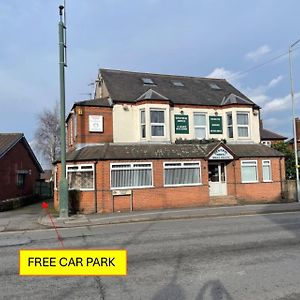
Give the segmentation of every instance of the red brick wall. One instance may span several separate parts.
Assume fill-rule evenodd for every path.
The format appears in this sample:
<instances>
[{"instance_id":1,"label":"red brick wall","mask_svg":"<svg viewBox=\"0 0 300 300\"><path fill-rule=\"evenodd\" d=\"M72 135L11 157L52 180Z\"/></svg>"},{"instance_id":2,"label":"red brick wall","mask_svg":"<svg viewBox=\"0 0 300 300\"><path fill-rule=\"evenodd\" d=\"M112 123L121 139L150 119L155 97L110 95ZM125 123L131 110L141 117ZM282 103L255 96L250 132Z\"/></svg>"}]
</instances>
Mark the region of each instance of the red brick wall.
<instances>
[{"instance_id":1,"label":"red brick wall","mask_svg":"<svg viewBox=\"0 0 300 300\"><path fill-rule=\"evenodd\" d=\"M201 171L202 185L196 186L174 187L163 187L163 162L171 160L153 160L153 179L154 187L139 189L133 189L132 195L122 195L113 197L110 188L110 162L108 161L101 161L97 162L96 169L97 193L96 192L97 202L97 212L109 212L122 210L129 210L132 196L133 210L142 210L168 208L205 206L209 204L208 171L208 166L207 161L201 159ZM258 165L259 183L241 183L240 160L229 162L226 167L227 177L227 188L229 196L234 196L243 201L251 203L259 202L273 202L281 199L281 193L280 170L279 166L280 162L279 158L271 158L272 172L272 178L273 182L267 183L262 182L262 159L258 159ZM79 192L81 201L80 206L80 211L84 213L91 213L95 212L95 192ZM281 162L281 173L284 180L284 158ZM55 206L58 207L57 193L55 193ZM116 162L122 163L122 161L111 161Z\"/></svg>"},{"instance_id":2,"label":"red brick wall","mask_svg":"<svg viewBox=\"0 0 300 300\"><path fill-rule=\"evenodd\" d=\"M32 159L32 158L22 140L21 140L8 152L0 159L0 201L3 200L23 196L32 195L34 192L34 187L35 181L40 178L40 174ZM27 174L25 178L25 184L23 188L17 186L17 170L30 170L31 174Z\"/></svg>"},{"instance_id":3,"label":"red brick wall","mask_svg":"<svg viewBox=\"0 0 300 300\"><path fill-rule=\"evenodd\" d=\"M97 107L82 106L76 107L77 125L77 133L75 137L73 133L73 144L71 141L71 131L74 125L74 115L72 114L68 120L67 125L67 144L69 149L73 149L76 144L87 143L105 143L113 141L113 135L112 108L106 107ZM89 132L89 115L102 115L104 124L103 125L103 132Z\"/></svg>"}]
</instances>

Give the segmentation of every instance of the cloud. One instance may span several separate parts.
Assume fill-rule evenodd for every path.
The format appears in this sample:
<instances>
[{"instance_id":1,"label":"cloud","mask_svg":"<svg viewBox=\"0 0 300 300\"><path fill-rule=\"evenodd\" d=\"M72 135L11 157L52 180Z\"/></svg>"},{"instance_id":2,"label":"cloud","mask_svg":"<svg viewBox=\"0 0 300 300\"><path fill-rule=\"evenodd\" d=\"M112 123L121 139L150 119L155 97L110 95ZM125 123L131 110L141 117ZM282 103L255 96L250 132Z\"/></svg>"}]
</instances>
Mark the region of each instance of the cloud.
<instances>
[{"instance_id":1,"label":"cloud","mask_svg":"<svg viewBox=\"0 0 300 300\"><path fill-rule=\"evenodd\" d=\"M255 50L246 54L246 58L255 62L259 61L262 57L271 51L271 48L267 45L263 45Z\"/></svg>"},{"instance_id":2,"label":"cloud","mask_svg":"<svg viewBox=\"0 0 300 300\"><path fill-rule=\"evenodd\" d=\"M266 112L282 111L287 110L291 110L291 95L289 94L285 96L280 98L276 98L266 103L263 108ZM298 102L300 98L300 92L296 92L294 96L295 102Z\"/></svg>"},{"instance_id":3,"label":"cloud","mask_svg":"<svg viewBox=\"0 0 300 300\"><path fill-rule=\"evenodd\" d=\"M220 78L225 79L231 83L239 87L240 87L240 83L239 80L241 77L238 72L234 72L230 70L228 70L222 67L216 67L211 73L206 76L209 78Z\"/></svg>"},{"instance_id":4,"label":"cloud","mask_svg":"<svg viewBox=\"0 0 300 300\"><path fill-rule=\"evenodd\" d=\"M284 76L279 75L279 76L271 80L268 85L269 88L275 87L278 83L282 81L283 77Z\"/></svg>"}]
</instances>

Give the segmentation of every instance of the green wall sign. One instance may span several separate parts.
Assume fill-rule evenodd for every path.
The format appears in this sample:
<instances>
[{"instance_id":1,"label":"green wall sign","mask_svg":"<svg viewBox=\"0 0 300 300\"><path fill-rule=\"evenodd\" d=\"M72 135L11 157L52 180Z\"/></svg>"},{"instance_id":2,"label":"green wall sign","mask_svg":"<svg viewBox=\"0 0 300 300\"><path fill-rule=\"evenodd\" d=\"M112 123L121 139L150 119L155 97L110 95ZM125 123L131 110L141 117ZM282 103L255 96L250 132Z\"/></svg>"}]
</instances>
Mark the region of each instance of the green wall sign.
<instances>
[{"instance_id":1,"label":"green wall sign","mask_svg":"<svg viewBox=\"0 0 300 300\"><path fill-rule=\"evenodd\" d=\"M209 116L209 122L210 134L221 134L223 133L222 122L222 117L220 116Z\"/></svg>"},{"instance_id":2,"label":"green wall sign","mask_svg":"<svg viewBox=\"0 0 300 300\"><path fill-rule=\"evenodd\" d=\"M189 134L189 120L188 115L175 115L175 134Z\"/></svg>"}]
</instances>

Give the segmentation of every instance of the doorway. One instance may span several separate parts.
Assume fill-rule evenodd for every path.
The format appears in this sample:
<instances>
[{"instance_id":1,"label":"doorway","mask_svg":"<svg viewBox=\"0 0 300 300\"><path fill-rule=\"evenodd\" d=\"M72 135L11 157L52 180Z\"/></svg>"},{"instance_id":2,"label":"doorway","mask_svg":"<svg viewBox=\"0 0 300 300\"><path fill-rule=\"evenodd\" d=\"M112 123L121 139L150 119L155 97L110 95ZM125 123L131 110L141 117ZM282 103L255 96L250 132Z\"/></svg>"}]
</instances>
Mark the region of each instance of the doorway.
<instances>
[{"instance_id":1,"label":"doorway","mask_svg":"<svg viewBox=\"0 0 300 300\"><path fill-rule=\"evenodd\" d=\"M218 196L227 195L227 189L226 172L226 168L225 163L221 162L209 162L208 167L208 171L209 191L209 195L212 196Z\"/></svg>"}]
</instances>

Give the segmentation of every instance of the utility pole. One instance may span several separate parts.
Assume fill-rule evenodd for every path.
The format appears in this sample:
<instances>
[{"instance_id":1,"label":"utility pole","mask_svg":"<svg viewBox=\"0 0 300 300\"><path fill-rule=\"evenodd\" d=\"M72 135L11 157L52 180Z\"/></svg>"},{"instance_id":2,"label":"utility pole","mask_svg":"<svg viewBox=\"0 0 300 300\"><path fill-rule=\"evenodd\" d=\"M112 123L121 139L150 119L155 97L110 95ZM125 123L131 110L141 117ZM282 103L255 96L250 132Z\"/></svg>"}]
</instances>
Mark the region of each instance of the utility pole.
<instances>
[{"instance_id":1,"label":"utility pole","mask_svg":"<svg viewBox=\"0 0 300 300\"><path fill-rule=\"evenodd\" d=\"M59 23L59 60L60 82L60 123L61 131L60 129L61 149L61 165L60 182L59 187L60 185L59 194L60 198L59 202L60 206L60 218L68 218L68 185L66 177L66 140L65 117L65 70L66 64L65 60L66 56L65 31L66 30L65 23L63 18L64 12L63 14L64 6L60 5L59 8L59 14L60 18Z\"/></svg>"},{"instance_id":2,"label":"utility pole","mask_svg":"<svg viewBox=\"0 0 300 300\"><path fill-rule=\"evenodd\" d=\"M300 42L300 39L299 39L289 47L289 61L290 81L291 98L292 102L292 116L293 124L294 144L295 163L296 173L296 197L298 201L299 203L300 201L300 191L299 172L298 154L297 147L297 135L296 128L295 109L294 90L293 75L292 62L292 58L291 56L293 47Z\"/></svg>"}]
</instances>

